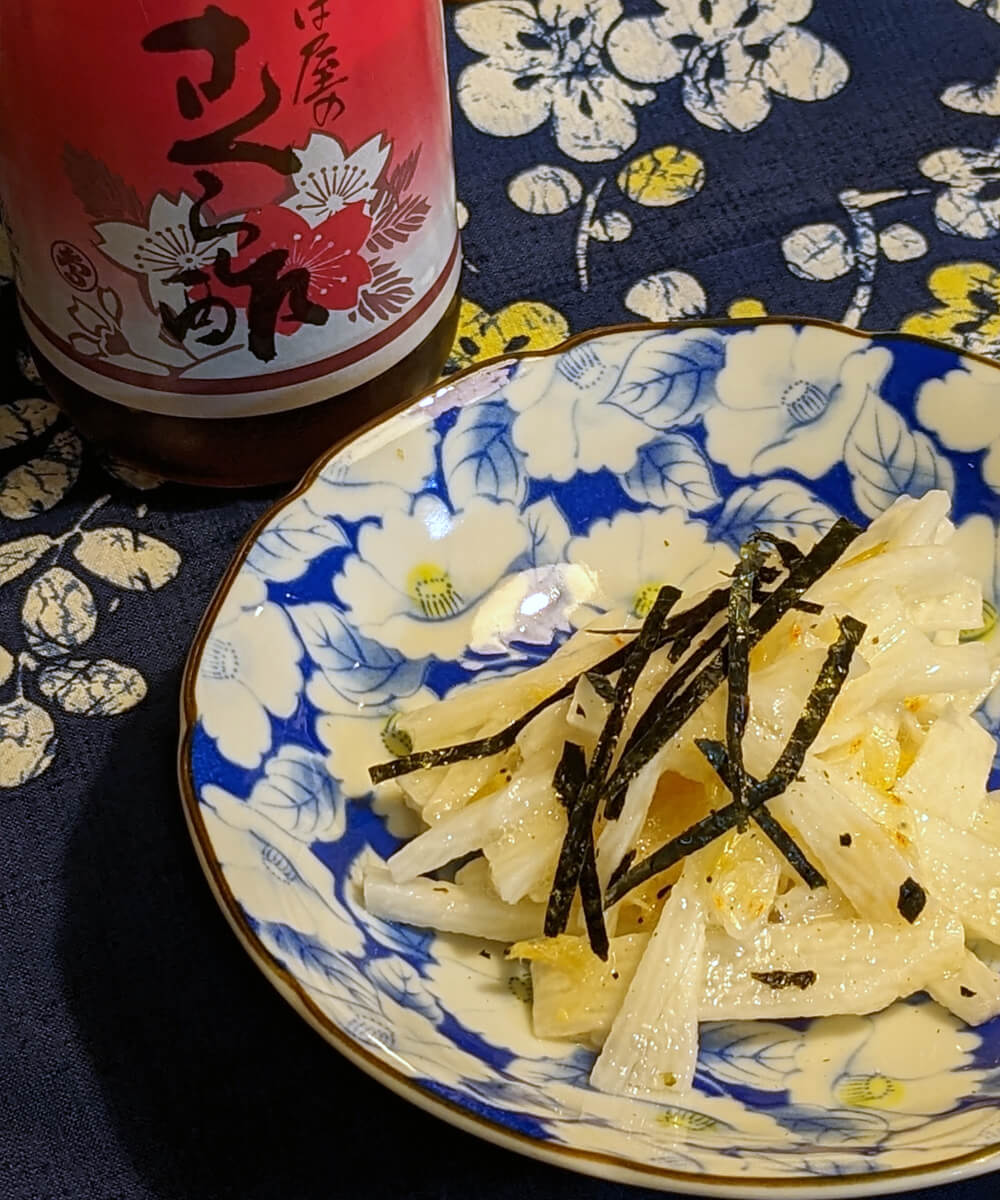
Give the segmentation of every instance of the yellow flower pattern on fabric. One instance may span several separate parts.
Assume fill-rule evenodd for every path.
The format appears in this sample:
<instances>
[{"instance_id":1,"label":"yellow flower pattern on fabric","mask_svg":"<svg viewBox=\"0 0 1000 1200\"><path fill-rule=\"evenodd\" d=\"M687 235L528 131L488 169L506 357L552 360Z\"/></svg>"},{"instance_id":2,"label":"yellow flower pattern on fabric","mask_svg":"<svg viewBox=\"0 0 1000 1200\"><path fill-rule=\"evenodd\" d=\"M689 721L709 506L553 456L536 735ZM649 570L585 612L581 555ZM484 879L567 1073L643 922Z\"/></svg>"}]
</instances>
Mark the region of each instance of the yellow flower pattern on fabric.
<instances>
[{"instance_id":1,"label":"yellow flower pattern on fabric","mask_svg":"<svg viewBox=\"0 0 1000 1200\"><path fill-rule=\"evenodd\" d=\"M569 335L570 329L565 317L553 307L538 301L520 300L492 314L467 299L463 299L456 336L445 370L446 374L462 369L482 360L518 351L545 349L563 342Z\"/></svg>"},{"instance_id":2,"label":"yellow flower pattern on fabric","mask_svg":"<svg viewBox=\"0 0 1000 1200\"><path fill-rule=\"evenodd\" d=\"M1000 358L1000 270L983 262L956 262L937 267L928 278L928 289L941 305L908 315L901 324L902 331L940 340L973 352Z\"/></svg>"}]
</instances>

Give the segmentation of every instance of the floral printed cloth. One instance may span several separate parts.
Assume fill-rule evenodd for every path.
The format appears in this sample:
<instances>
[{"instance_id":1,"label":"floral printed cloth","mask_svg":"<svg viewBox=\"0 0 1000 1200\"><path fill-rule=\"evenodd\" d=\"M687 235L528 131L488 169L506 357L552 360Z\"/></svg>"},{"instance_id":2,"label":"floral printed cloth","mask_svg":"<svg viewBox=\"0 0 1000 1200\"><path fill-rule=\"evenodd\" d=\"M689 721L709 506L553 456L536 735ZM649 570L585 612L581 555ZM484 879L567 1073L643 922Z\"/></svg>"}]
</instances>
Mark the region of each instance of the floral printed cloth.
<instances>
[{"instance_id":1,"label":"floral printed cloth","mask_svg":"<svg viewBox=\"0 0 1000 1200\"><path fill-rule=\"evenodd\" d=\"M41 390L15 315L12 287L0 285L0 980L0 1194L7 1200L204 1200L339 1196L621 1198L619 1186L561 1174L472 1141L410 1109L326 1050L250 967L221 922L198 871L180 816L174 781L179 673L198 619L240 537L273 497L218 495L163 487L88 450ZM448 370L511 350L543 348L596 324L725 315L812 314L864 329L905 329L1000 359L1000 4L995 0L475 0L447 10L465 260L461 322ZM769 471L781 430L760 429L735 447L734 472ZM818 424L797 469L822 473L835 432ZM736 376L711 420L752 419ZM863 389L874 351L846 371L831 363L831 386ZM1000 419L970 449L992 448L985 467L1000 475ZM267 702L279 713L291 694L277 662ZM983 1179L936 1192L967 1200L993 1194ZM243 714L238 687L227 700L233 720L267 720L263 710ZM81 338L99 342L105 326L81 313ZM947 410L927 414L946 434Z\"/></svg>"}]
</instances>

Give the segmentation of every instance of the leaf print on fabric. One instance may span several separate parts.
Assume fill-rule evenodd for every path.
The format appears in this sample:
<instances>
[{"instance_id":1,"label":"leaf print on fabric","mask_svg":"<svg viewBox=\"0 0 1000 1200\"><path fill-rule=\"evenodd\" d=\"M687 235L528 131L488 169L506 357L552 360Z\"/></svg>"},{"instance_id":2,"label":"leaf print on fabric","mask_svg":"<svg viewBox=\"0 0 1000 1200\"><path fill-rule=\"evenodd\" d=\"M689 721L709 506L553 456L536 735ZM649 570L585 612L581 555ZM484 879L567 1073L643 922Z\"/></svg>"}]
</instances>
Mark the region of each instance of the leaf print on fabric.
<instances>
[{"instance_id":1,"label":"leaf print on fabric","mask_svg":"<svg viewBox=\"0 0 1000 1200\"><path fill-rule=\"evenodd\" d=\"M935 199L934 211L936 224L943 232L975 239L992 238L1000 232L1000 141L990 150L956 147L939 150L921 160L918 167L927 178L947 186Z\"/></svg>"},{"instance_id":2,"label":"leaf print on fabric","mask_svg":"<svg viewBox=\"0 0 1000 1200\"><path fill-rule=\"evenodd\" d=\"M582 199L583 189L578 178L569 170L544 164L540 164L513 177L507 185L507 193L512 203L525 212L542 215L557 215L576 205Z\"/></svg>"},{"instance_id":3,"label":"leaf print on fabric","mask_svg":"<svg viewBox=\"0 0 1000 1200\"><path fill-rule=\"evenodd\" d=\"M6 683L14 672L15 662L13 655L4 647L0 645L0 684Z\"/></svg>"},{"instance_id":4,"label":"leaf print on fabric","mask_svg":"<svg viewBox=\"0 0 1000 1200\"><path fill-rule=\"evenodd\" d=\"M950 462L938 453L927 434L910 429L900 413L874 392L870 392L852 428L843 451L845 465L851 477L852 493L860 511L868 518L873 518L886 509L903 494L918 498L931 489L941 489L950 493L954 485L954 473Z\"/></svg>"},{"instance_id":5,"label":"leaf print on fabric","mask_svg":"<svg viewBox=\"0 0 1000 1200\"><path fill-rule=\"evenodd\" d=\"M44 554L57 543L46 534L37 534L0 545L0 586L15 580L35 565Z\"/></svg>"},{"instance_id":6,"label":"leaf print on fabric","mask_svg":"<svg viewBox=\"0 0 1000 1200\"><path fill-rule=\"evenodd\" d=\"M527 481L523 465L523 455L514 444L511 431L514 414L504 402L492 401L462 408L454 425L444 436L441 446L441 461L451 503L455 508L461 508L477 495L508 501L520 505L527 495Z\"/></svg>"},{"instance_id":7,"label":"leaf print on fabric","mask_svg":"<svg viewBox=\"0 0 1000 1200\"><path fill-rule=\"evenodd\" d=\"M631 220L625 213L618 210L612 210L604 214L596 217L588 224L587 231L589 237L601 242L618 242L626 240L632 234L633 228Z\"/></svg>"},{"instance_id":8,"label":"leaf print on fabric","mask_svg":"<svg viewBox=\"0 0 1000 1200\"><path fill-rule=\"evenodd\" d=\"M625 77L648 85L681 75L684 107L696 120L710 128L728 132L746 132L760 124L770 113L773 95L809 102L824 100L841 90L850 78L849 66L837 50L797 25L810 14L813 0L656 0L665 11L662 15L627 18L618 23L607 38L607 51L612 63Z\"/></svg>"},{"instance_id":9,"label":"leaf print on fabric","mask_svg":"<svg viewBox=\"0 0 1000 1200\"><path fill-rule=\"evenodd\" d=\"M959 111L987 116L1000 116L1000 69L994 79L980 84L969 82L961 82L946 88L939 98L943 104ZM986 16L996 22L1000 23L1000 0L956 0L962 5Z\"/></svg>"},{"instance_id":10,"label":"leaf print on fabric","mask_svg":"<svg viewBox=\"0 0 1000 1200\"><path fill-rule=\"evenodd\" d=\"M784 238L781 244L782 252L790 271L798 277L808 280L832 280L849 272L854 265L854 251L846 236L838 226L831 224L818 224L799 227Z\"/></svg>"},{"instance_id":11,"label":"leaf print on fabric","mask_svg":"<svg viewBox=\"0 0 1000 1200\"><path fill-rule=\"evenodd\" d=\"M0 479L0 515L17 520L24 520L54 507L71 490L79 475L82 456L82 445L76 433L66 430L56 434L43 454L15 467Z\"/></svg>"},{"instance_id":12,"label":"leaf print on fabric","mask_svg":"<svg viewBox=\"0 0 1000 1200\"><path fill-rule=\"evenodd\" d=\"M888 260L900 262L915 260L928 252L928 244L926 239L919 231L904 223L893 223L880 231L878 238L879 248Z\"/></svg>"},{"instance_id":13,"label":"leaf print on fabric","mask_svg":"<svg viewBox=\"0 0 1000 1200\"><path fill-rule=\"evenodd\" d=\"M53 722L44 709L29 701L19 697L0 706L0 788L12 788L20 786L44 772L52 762L56 745Z\"/></svg>"},{"instance_id":14,"label":"leaf print on fabric","mask_svg":"<svg viewBox=\"0 0 1000 1200\"><path fill-rule=\"evenodd\" d=\"M629 496L640 504L664 508L676 505L692 512L699 512L713 507L722 500L713 478L712 467L694 440L680 433L666 435L641 447L635 465L621 479L622 486Z\"/></svg>"},{"instance_id":15,"label":"leaf print on fabric","mask_svg":"<svg viewBox=\"0 0 1000 1200\"><path fill-rule=\"evenodd\" d=\"M639 156L622 169L617 178L618 187L632 201L646 207L669 207L693 198L705 184L705 168L702 159L692 151L673 145L665 145Z\"/></svg>"},{"instance_id":16,"label":"leaf print on fabric","mask_svg":"<svg viewBox=\"0 0 1000 1200\"><path fill-rule=\"evenodd\" d=\"M51 401L38 397L29 397L0 405L0 450L8 449L42 433L54 424L59 419L59 410Z\"/></svg>"},{"instance_id":17,"label":"leaf print on fabric","mask_svg":"<svg viewBox=\"0 0 1000 1200\"><path fill-rule=\"evenodd\" d=\"M986 262L956 262L937 267L928 277L928 287L934 298L941 303L936 307L909 314L899 326L903 332L933 338L982 355L1000 358L1000 270Z\"/></svg>"},{"instance_id":18,"label":"leaf print on fabric","mask_svg":"<svg viewBox=\"0 0 1000 1200\"><path fill-rule=\"evenodd\" d=\"M42 693L68 713L84 716L114 716L129 710L144 699L147 689L143 676L136 669L108 659L91 660L73 659L64 663L45 666L38 675L38 684Z\"/></svg>"},{"instance_id":19,"label":"leaf print on fabric","mask_svg":"<svg viewBox=\"0 0 1000 1200\"><path fill-rule=\"evenodd\" d=\"M455 340L444 370L446 374L465 368L485 359L519 351L540 350L557 345L569 336L570 328L566 318L556 309L539 301L519 300L494 313L490 313L463 297Z\"/></svg>"},{"instance_id":20,"label":"leaf print on fabric","mask_svg":"<svg viewBox=\"0 0 1000 1200\"><path fill-rule=\"evenodd\" d=\"M701 285L694 276L680 270L668 270L647 276L635 283L625 295L623 303L628 310L651 321L663 321L692 318L704 314L707 310L707 298Z\"/></svg>"},{"instance_id":21,"label":"leaf print on fabric","mask_svg":"<svg viewBox=\"0 0 1000 1200\"><path fill-rule=\"evenodd\" d=\"M623 11L618 0L485 0L459 9L454 16L455 33L471 49L485 57L459 73L455 91L457 103L468 121L482 132L500 137L522 136L551 121L556 143L564 154L579 161L598 162L616 158L633 144L638 133L632 108L652 102L656 92L628 82L609 69L604 52L606 36Z\"/></svg>"},{"instance_id":22,"label":"leaf print on fabric","mask_svg":"<svg viewBox=\"0 0 1000 1200\"><path fill-rule=\"evenodd\" d=\"M332 549L346 547L349 543L339 524L333 517L318 515L304 496L286 507L266 527L255 540L247 559L248 566L263 578L279 582L288 582L298 578L318 555Z\"/></svg>"},{"instance_id":23,"label":"leaf print on fabric","mask_svg":"<svg viewBox=\"0 0 1000 1200\"><path fill-rule=\"evenodd\" d=\"M713 527L712 536L737 550L757 528L791 539L803 546L809 546L834 523L837 515L829 506L797 481L772 477L737 489L727 499L724 507Z\"/></svg>"},{"instance_id":24,"label":"leaf print on fabric","mask_svg":"<svg viewBox=\"0 0 1000 1200\"><path fill-rule=\"evenodd\" d=\"M21 616L28 643L34 653L47 658L64 656L89 640L96 630L97 610L92 593L84 582L65 568L56 566L50 568L31 583L23 602Z\"/></svg>"},{"instance_id":25,"label":"leaf print on fabric","mask_svg":"<svg viewBox=\"0 0 1000 1200\"><path fill-rule=\"evenodd\" d=\"M180 566L180 556L172 547L157 539L122 526L100 528L83 532L78 543L73 550L73 555L80 564L93 574L118 587L136 591L157 590L175 578Z\"/></svg>"}]
</instances>

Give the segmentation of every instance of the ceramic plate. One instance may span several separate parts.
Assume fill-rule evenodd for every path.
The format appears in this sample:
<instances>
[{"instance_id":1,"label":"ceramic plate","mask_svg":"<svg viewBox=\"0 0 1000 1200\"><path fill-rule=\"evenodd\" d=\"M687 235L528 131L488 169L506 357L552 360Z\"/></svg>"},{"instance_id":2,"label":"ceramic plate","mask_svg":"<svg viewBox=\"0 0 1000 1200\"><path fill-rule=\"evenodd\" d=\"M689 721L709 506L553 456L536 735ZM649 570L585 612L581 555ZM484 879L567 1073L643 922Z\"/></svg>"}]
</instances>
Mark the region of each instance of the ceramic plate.
<instances>
[{"instance_id":1,"label":"ceramic plate","mask_svg":"<svg viewBox=\"0 0 1000 1200\"><path fill-rule=\"evenodd\" d=\"M641 608L661 582L692 583L756 527L807 537L841 514L869 521L901 494L946 488L971 562L996 600L1000 503L1000 374L994 365L903 336L869 337L816 322L765 322L598 331L550 353L502 360L456 378L325 457L296 491L257 526L226 577L197 638L185 680L181 780L190 827L209 879L236 932L273 983L324 1036L363 1069L424 1108L500 1144L582 1171L648 1186L718 1196L758 1196L764 1183L803 1195L865 1195L958 1178L1000 1164L1000 1022L968 1030L928 1000L901 1003L871 1018L705 1025L695 1092L677 1107L601 1096L588 1086L591 1052L533 1036L522 971L485 944L382 923L362 910L356 883L365 866L386 857L409 828L390 795L371 796L365 768L407 748L396 717L486 676L533 664L597 609ZM1000 723L1000 706L987 705L984 721Z\"/></svg>"}]
</instances>

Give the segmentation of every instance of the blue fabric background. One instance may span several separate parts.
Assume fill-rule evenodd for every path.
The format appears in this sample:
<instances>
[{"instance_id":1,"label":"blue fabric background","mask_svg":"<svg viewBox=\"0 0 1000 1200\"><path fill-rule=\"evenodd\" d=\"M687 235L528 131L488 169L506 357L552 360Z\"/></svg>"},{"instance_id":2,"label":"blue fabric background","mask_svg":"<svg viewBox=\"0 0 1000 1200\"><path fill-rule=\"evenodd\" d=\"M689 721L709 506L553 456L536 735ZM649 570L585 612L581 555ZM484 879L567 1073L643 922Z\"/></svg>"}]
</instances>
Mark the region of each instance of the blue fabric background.
<instances>
[{"instance_id":1,"label":"blue fabric background","mask_svg":"<svg viewBox=\"0 0 1000 1200\"><path fill-rule=\"evenodd\" d=\"M59 745L50 769L19 788L0 792L0 1197L4 1200L309 1200L332 1197L516 1200L607 1200L641 1193L544 1167L474 1140L418 1112L363 1076L317 1038L261 977L232 937L201 876L184 827L175 782L178 689L184 656L201 613L241 536L272 498L170 490L138 494L112 479L88 456L78 483L56 507L29 520L0 522L0 541L64 530L99 496L111 492L100 523L125 525L165 541L183 556L178 578L155 594L127 593L95 636L94 652L139 667L150 688L142 704L113 719L58 715ZM721 134L699 125L680 106L678 79L659 86L657 102L637 111L640 134L631 155L668 142L687 146L703 158L711 185L676 209L629 208L635 229L628 241L591 246L591 290L579 291L571 250L578 218L572 212L541 218L518 210L506 197L506 180L540 161L571 167L587 189L608 167L565 159L546 130L507 140L476 131L456 106L456 153L460 196L469 209L464 295L490 313L526 297L562 312L572 330L633 318L622 303L629 285L652 271L674 267L696 275L716 316L738 297L758 296L770 311L841 316L854 285L848 277L825 283L796 278L781 257L781 238L803 223L842 222L838 191L930 186L915 164L934 149L952 146L988 147L1000 131L999 118L958 112L940 103L941 90L961 79L987 80L1000 64L1000 25L952 0L819 0L806 26L839 49L852 67L850 84L821 104L778 101L767 121L744 135ZM896 202L891 215L924 233L930 249L918 262L882 262L865 327L896 328L905 315L928 306L927 274L937 264L971 259L998 265L997 238L973 242L939 230L925 195ZM0 288L0 399L8 401L33 391L16 366L17 328L11 287ZM0 591L0 644L15 650L28 574ZM997 1187L990 1178L933 1191L952 1200L985 1200ZM477 56L452 35L453 76ZM0 472L9 471L33 451L19 446L0 457ZM647 0L629 0L629 14L661 11ZM102 614L117 596L93 584Z\"/></svg>"}]
</instances>

